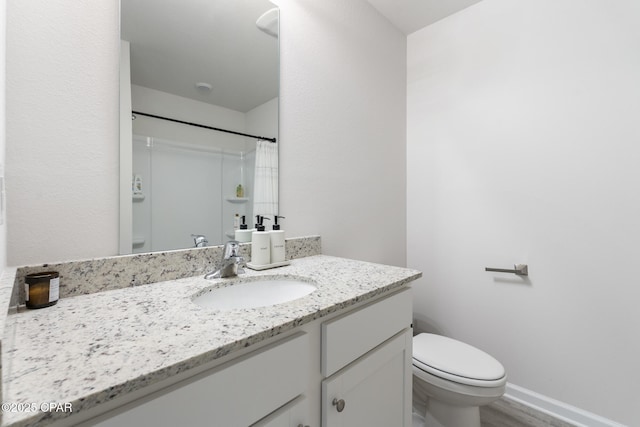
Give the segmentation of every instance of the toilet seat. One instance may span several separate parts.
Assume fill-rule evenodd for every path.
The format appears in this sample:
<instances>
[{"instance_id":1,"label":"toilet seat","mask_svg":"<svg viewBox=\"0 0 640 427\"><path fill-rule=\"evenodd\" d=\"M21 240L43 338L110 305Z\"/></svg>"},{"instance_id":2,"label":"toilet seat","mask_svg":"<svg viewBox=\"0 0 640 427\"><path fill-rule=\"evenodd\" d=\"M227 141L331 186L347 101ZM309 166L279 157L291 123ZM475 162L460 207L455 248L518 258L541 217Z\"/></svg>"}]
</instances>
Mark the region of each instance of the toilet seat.
<instances>
[{"instance_id":1,"label":"toilet seat","mask_svg":"<svg viewBox=\"0 0 640 427\"><path fill-rule=\"evenodd\" d=\"M506 373L504 367L494 358L488 354L472 346L450 338L439 335L423 333L413 337L413 365L419 369L437 377L462 384L480 387L496 387L506 384Z\"/></svg>"}]
</instances>

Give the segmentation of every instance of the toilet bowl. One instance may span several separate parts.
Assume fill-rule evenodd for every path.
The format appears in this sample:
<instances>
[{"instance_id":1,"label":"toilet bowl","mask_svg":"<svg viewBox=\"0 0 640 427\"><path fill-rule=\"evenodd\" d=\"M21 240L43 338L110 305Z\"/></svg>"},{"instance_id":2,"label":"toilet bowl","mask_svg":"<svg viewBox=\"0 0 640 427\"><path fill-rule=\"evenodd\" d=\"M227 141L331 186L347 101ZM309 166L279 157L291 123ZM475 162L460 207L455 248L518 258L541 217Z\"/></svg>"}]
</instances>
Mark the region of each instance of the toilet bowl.
<instances>
[{"instance_id":1,"label":"toilet bowl","mask_svg":"<svg viewBox=\"0 0 640 427\"><path fill-rule=\"evenodd\" d=\"M479 407L490 403L501 397L504 393L506 382L506 373L504 367L490 355L472 346L450 338L434 334L422 333L413 337L413 412L424 418L426 427L480 427Z\"/></svg>"}]
</instances>

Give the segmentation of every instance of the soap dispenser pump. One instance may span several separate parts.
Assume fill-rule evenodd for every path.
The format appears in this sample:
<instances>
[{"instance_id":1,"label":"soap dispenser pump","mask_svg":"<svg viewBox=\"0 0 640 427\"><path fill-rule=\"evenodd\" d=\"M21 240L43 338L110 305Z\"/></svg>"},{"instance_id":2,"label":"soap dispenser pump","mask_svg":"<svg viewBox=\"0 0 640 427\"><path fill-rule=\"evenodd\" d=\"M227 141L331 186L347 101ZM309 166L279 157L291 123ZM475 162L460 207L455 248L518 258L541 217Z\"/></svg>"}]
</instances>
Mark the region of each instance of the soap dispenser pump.
<instances>
[{"instance_id":1,"label":"soap dispenser pump","mask_svg":"<svg viewBox=\"0 0 640 427\"><path fill-rule=\"evenodd\" d=\"M271 263L281 263L285 261L286 254L285 247L285 231L280 229L280 225L278 222L278 218L285 219L285 217L276 215L274 218L274 223L270 232L271 254Z\"/></svg>"},{"instance_id":2,"label":"soap dispenser pump","mask_svg":"<svg viewBox=\"0 0 640 427\"><path fill-rule=\"evenodd\" d=\"M257 266L269 265L271 261L271 252L270 233L265 231L265 227L263 222L266 218L258 214L256 217L257 222L256 227L257 231L253 232L252 237L251 264Z\"/></svg>"},{"instance_id":3,"label":"soap dispenser pump","mask_svg":"<svg viewBox=\"0 0 640 427\"><path fill-rule=\"evenodd\" d=\"M265 227L263 223L264 220L270 220L270 219L258 214L258 215L254 216L256 217L256 222L254 226L254 228L258 231L260 231L259 228L263 228L262 229L261 231L265 231L264 229Z\"/></svg>"}]
</instances>

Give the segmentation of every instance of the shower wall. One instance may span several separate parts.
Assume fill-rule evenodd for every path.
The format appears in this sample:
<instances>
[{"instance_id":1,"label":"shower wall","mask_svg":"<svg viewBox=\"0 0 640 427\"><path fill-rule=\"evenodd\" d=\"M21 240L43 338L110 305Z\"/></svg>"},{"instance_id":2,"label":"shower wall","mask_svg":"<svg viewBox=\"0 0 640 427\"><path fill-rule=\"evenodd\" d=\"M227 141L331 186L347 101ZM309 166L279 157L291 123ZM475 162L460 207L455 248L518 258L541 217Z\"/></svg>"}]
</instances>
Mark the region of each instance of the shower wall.
<instances>
[{"instance_id":1,"label":"shower wall","mask_svg":"<svg viewBox=\"0 0 640 427\"><path fill-rule=\"evenodd\" d=\"M141 182L139 194L133 193L133 253L193 247L192 234L201 234L206 236L210 243L219 243L233 237L233 216L246 214L247 198L239 199L229 189L244 182L244 171L253 168L243 153L227 152L214 148L207 148L182 142L135 135L133 139L133 173Z\"/></svg>"}]
</instances>

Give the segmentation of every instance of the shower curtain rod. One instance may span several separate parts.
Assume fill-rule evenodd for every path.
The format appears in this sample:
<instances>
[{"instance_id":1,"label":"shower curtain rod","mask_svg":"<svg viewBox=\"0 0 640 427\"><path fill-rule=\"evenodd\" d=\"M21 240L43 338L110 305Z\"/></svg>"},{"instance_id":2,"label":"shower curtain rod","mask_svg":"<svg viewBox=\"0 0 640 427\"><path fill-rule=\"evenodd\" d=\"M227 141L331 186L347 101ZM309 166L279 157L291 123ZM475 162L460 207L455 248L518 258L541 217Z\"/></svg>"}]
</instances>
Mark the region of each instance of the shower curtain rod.
<instances>
[{"instance_id":1,"label":"shower curtain rod","mask_svg":"<svg viewBox=\"0 0 640 427\"><path fill-rule=\"evenodd\" d=\"M140 115L173 122L207 129L222 132L228 133L236 135L248 137L269 141L276 144L276 138L271 138L260 136L242 133L234 131L213 127L195 123L183 121L179 120L151 114L136 111L132 111L133 119L135 119L135 115Z\"/></svg>"}]
</instances>

